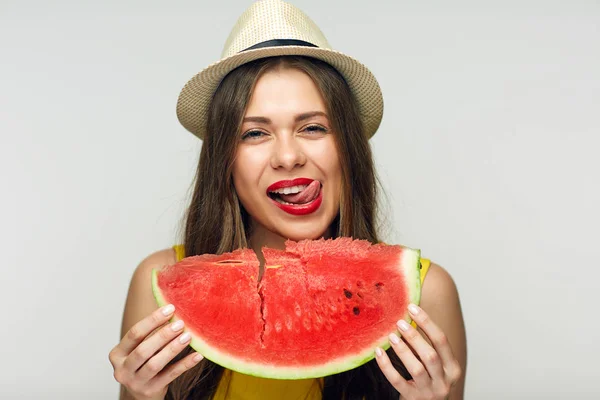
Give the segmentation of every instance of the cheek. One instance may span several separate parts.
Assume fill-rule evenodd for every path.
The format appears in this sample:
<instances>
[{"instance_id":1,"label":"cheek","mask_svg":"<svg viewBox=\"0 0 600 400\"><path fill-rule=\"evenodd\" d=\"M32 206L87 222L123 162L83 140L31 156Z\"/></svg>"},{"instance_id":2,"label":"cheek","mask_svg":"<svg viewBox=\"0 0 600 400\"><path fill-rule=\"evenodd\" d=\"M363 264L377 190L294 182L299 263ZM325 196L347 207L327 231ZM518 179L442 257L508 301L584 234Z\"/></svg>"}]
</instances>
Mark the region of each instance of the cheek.
<instances>
[{"instance_id":1,"label":"cheek","mask_svg":"<svg viewBox=\"0 0 600 400\"><path fill-rule=\"evenodd\" d=\"M328 158L328 170L330 171L331 175L337 178L341 178L341 174L342 174L340 161L338 157L337 152L333 152Z\"/></svg>"},{"instance_id":2,"label":"cheek","mask_svg":"<svg viewBox=\"0 0 600 400\"><path fill-rule=\"evenodd\" d=\"M330 144L323 152L321 156L321 162L322 170L324 171L328 178L334 181L334 183L338 183L341 184L341 179L342 173L340 161L338 155L337 150L333 144Z\"/></svg>"},{"instance_id":3,"label":"cheek","mask_svg":"<svg viewBox=\"0 0 600 400\"><path fill-rule=\"evenodd\" d=\"M238 149L233 166L233 183L239 198L243 201L249 201L258 195L257 190L265 161L260 159L265 157L260 151L254 151L254 148L243 148Z\"/></svg>"},{"instance_id":4,"label":"cheek","mask_svg":"<svg viewBox=\"0 0 600 400\"><path fill-rule=\"evenodd\" d=\"M326 146L321 147L318 152L313 153L313 157L319 169L325 177L329 189L326 193L326 197L335 203L337 203L341 195L342 187L342 171L340 162L335 144L331 143Z\"/></svg>"},{"instance_id":5,"label":"cheek","mask_svg":"<svg viewBox=\"0 0 600 400\"><path fill-rule=\"evenodd\" d=\"M328 159L327 164L328 178L330 179L334 189L332 193L335 202L339 204L339 200L341 196L342 188L342 170L340 161L338 156L337 151L333 150Z\"/></svg>"},{"instance_id":6,"label":"cheek","mask_svg":"<svg viewBox=\"0 0 600 400\"><path fill-rule=\"evenodd\" d=\"M237 157L233 167L232 176L234 186L240 200L247 197L247 184L249 181L250 177L248 176L249 172L248 168L243 168L243 161L238 158Z\"/></svg>"},{"instance_id":7,"label":"cheek","mask_svg":"<svg viewBox=\"0 0 600 400\"><path fill-rule=\"evenodd\" d=\"M320 170L329 177L337 176L341 176L341 168L337 150L333 136L332 135L316 144L312 144L304 149L306 153L317 165Z\"/></svg>"}]
</instances>

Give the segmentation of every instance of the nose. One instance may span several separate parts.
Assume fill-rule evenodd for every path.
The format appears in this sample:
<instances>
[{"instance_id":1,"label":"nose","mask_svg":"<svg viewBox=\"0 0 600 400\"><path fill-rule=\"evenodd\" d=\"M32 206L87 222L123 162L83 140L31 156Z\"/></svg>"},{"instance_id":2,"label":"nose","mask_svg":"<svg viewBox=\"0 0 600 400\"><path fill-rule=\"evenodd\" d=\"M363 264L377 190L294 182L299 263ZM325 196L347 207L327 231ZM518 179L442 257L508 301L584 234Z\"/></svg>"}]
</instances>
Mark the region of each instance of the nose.
<instances>
[{"instance_id":1,"label":"nose","mask_svg":"<svg viewBox=\"0 0 600 400\"><path fill-rule=\"evenodd\" d=\"M281 168L290 171L296 167L304 165L306 161L306 156L296 138L292 135L281 135L276 141L271 159L271 166L275 169Z\"/></svg>"}]
</instances>

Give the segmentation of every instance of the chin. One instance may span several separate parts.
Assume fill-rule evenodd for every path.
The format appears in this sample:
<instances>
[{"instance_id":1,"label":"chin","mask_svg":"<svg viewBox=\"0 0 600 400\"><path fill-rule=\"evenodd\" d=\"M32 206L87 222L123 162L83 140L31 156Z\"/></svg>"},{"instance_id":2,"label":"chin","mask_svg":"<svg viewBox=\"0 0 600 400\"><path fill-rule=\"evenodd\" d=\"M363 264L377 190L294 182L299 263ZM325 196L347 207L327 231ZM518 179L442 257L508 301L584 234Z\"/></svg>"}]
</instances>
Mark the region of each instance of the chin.
<instances>
[{"instance_id":1,"label":"chin","mask_svg":"<svg viewBox=\"0 0 600 400\"><path fill-rule=\"evenodd\" d=\"M312 240L327 236L329 228L329 224L321 226L314 226L317 224L288 224L285 229L279 230L278 234L285 238L295 241L299 241L307 239L311 239Z\"/></svg>"}]
</instances>

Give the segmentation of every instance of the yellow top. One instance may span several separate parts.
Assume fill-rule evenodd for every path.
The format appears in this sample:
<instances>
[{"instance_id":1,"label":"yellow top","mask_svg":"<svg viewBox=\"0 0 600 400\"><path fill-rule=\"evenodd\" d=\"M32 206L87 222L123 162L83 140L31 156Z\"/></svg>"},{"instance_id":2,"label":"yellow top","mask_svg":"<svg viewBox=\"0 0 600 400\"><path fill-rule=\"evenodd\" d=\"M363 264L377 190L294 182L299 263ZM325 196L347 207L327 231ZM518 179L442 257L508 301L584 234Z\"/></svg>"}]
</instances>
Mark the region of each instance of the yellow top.
<instances>
[{"instance_id":1,"label":"yellow top","mask_svg":"<svg viewBox=\"0 0 600 400\"><path fill-rule=\"evenodd\" d=\"M306 400L321 400L321 387L319 379L292 380L282 380L261 378L243 374L226 369L215 394L214 400L226 400L230 399L243 400L269 400L273 399ZM423 284L425 276L430 266L430 260L422 258L420 260L421 265L420 276L421 284ZM172 247L176 251L177 262L185 257L184 245L177 245ZM413 321L412 325L416 326Z\"/></svg>"}]
</instances>

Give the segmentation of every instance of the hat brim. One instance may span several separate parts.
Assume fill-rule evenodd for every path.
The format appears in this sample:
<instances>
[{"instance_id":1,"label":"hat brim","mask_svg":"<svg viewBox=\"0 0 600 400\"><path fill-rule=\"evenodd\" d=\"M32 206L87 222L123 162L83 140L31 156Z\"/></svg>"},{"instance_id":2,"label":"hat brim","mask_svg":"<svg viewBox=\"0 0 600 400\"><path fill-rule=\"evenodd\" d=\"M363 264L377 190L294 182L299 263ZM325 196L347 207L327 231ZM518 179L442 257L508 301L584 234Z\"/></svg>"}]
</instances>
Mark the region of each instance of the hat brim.
<instances>
[{"instance_id":1,"label":"hat brim","mask_svg":"<svg viewBox=\"0 0 600 400\"><path fill-rule=\"evenodd\" d=\"M206 120L209 106L215 92L223 78L234 69L248 62L267 57L289 55L308 56L324 61L336 69L345 79L356 98L366 134L368 138L372 137L380 125L383 113L383 99L380 87L375 77L366 66L349 56L334 50L301 46L281 46L277 47L268 47L245 51L223 59L210 65L190 79L180 93L177 104L177 116L181 124L189 131L203 140L206 133Z\"/></svg>"}]
</instances>

